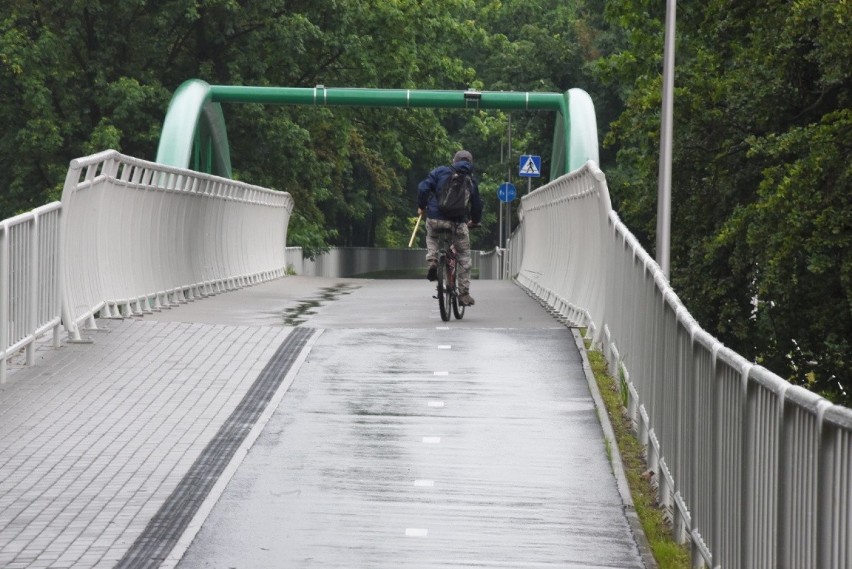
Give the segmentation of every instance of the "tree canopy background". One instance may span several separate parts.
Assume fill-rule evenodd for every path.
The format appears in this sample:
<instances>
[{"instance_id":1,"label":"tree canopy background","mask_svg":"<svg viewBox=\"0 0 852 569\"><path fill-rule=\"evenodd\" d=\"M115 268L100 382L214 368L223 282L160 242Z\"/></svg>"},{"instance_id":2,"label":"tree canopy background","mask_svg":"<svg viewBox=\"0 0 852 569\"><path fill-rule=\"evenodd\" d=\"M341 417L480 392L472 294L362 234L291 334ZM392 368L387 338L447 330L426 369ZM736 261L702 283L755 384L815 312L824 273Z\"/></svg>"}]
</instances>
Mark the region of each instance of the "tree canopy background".
<instances>
[{"instance_id":1,"label":"tree canopy background","mask_svg":"<svg viewBox=\"0 0 852 569\"><path fill-rule=\"evenodd\" d=\"M170 95L185 79L200 78L212 84L555 91L578 87L590 92L597 109L602 163L617 211L649 251L654 253L664 9L663 0L275 0L123 0L51 3L11 0L0 4L0 217L5 218L58 198L70 160L109 148L150 161L154 156ZM698 322L732 348L791 380L848 404L852 401L852 259L850 60L850 4L843 0L790 0L767 3L755 0L687 0L678 3L671 277L675 288ZM497 245L497 189L522 153L543 155L546 180L554 118L551 113L512 113L512 161L506 158L507 113L496 111L322 108L287 106L231 105L225 107L235 178L292 193L297 205L290 229L291 242L314 252L330 245L405 246L411 227L417 181L463 146L474 152L486 205L485 230L474 233L474 247L489 249Z\"/></svg>"}]
</instances>

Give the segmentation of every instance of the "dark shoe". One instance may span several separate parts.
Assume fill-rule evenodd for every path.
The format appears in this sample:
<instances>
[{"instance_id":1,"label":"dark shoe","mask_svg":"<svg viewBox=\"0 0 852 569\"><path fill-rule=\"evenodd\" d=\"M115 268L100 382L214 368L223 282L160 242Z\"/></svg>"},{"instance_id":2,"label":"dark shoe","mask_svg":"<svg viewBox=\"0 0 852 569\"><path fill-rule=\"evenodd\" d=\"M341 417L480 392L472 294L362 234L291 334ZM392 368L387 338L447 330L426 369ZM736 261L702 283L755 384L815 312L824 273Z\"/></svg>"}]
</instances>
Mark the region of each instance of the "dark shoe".
<instances>
[{"instance_id":1,"label":"dark shoe","mask_svg":"<svg viewBox=\"0 0 852 569\"><path fill-rule=\"evenodd\" d=\"M463 293L458 297L459 303L463 306L473 306L475 303L474 298L468 293Z\"/></svg>"},{"instance_id":2,"label":"dark shoe","mask_svg":"<svg viewBox=\"0 0 852 569\"><path fill-rule=\"evenodd\" d=\"M436 281L437 279L437 266L435 265L430 265L427 274L427 279L430 281Z\"/></svg>"}]
</instances>

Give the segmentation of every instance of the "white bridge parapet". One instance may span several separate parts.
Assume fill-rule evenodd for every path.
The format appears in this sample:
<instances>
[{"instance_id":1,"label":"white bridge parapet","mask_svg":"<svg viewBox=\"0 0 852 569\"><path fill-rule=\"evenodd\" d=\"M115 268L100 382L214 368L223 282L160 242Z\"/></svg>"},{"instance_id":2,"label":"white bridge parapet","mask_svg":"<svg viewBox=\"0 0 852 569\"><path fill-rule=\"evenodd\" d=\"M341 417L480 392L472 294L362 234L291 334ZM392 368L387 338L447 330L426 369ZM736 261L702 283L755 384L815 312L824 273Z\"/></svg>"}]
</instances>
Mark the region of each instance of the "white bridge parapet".
<instances>
[{"instance_id":1,"label":"white bridge parapet","mask_svg":"<svg viewBox=\"0 0 852 569\"><path fill-rule=\"evenodd\" d=\"M568 322L588 328L587 336L601 347L627 401L627 413L647 451L648 467L657 479L660 504L670 511L677 538L692 545L693 566L733 568L776 567L849 568L852 560L852 409L838 406L744 359L704 331L686 310L658 266L612 210L605 177L592 161L522 198L522 222L511 241L508 253L513 276L539 300Z\"/></svg>"},{"instance_id":2,"label":"white bridge parapet","mask_svg":"<svg viewBox=\"0 0 852 569\"><path fill-rule=\"evenodd\" d=\"M32 365L35 340L49 331L53 332L54 347L59 347L60 307L60 226L61 202L53 202L29 212L4 220L0 224L0 384L6 381L7 359L21 349L26 350L26 364Z\"/></svg>"},{"instance_id":3,"label":"white bridge parapet","mask_svg":"<svg viewBox=\"0 0 852 569\"><path fill-rule=\"evenodd\" d=\"M71 336L79 339L79 325L94 326L95 313L106 317L139 314L223 290L229 290L283 276L286 270L285 243L293 201L291 195L219 177L144 161L109 150L71 162L62 195L62 262L63 320Z\"/></svg>"}]
</instances>

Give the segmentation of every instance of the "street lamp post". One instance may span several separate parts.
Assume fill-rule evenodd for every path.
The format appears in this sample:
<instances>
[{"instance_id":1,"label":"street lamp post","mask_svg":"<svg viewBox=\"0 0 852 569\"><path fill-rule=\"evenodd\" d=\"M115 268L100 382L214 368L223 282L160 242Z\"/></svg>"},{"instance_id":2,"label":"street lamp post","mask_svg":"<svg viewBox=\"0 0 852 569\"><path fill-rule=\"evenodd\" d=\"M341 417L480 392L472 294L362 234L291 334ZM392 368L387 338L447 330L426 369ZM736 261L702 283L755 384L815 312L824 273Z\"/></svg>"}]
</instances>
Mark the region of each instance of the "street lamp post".
<instances>
[{"instance_id":1,"label":"street lamp post","mask_svg":"<svg viewBox=\"0 0 852 569\"><path fill-rule=\"evenodd\" d=\"M670 272L671 192L673 107L676 5L676 0L667 0L666 10L662 99L660 156L658 186L657 233L657 262L668 279Z\"/></svg>"}]
</instances>

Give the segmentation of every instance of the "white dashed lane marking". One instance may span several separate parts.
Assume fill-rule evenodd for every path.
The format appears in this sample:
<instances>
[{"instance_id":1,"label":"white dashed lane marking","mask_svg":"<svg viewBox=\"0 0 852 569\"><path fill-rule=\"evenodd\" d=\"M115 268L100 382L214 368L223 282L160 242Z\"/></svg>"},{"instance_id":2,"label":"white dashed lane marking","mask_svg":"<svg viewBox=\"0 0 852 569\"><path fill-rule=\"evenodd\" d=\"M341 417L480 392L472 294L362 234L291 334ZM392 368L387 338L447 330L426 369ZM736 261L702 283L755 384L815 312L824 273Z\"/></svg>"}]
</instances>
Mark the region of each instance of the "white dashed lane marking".
<instances>
[{"instance_id":1,"label":"white dashed lane marking","mask_svg":"<svg viewBox=\"0 0 852 569\"><path fill-rule=\"evenodd\" d=\"M407 528L405 531L405 535L409 537L427 537L428 533L428 529L418 528Z\"/></svg>"}]
</instances>

